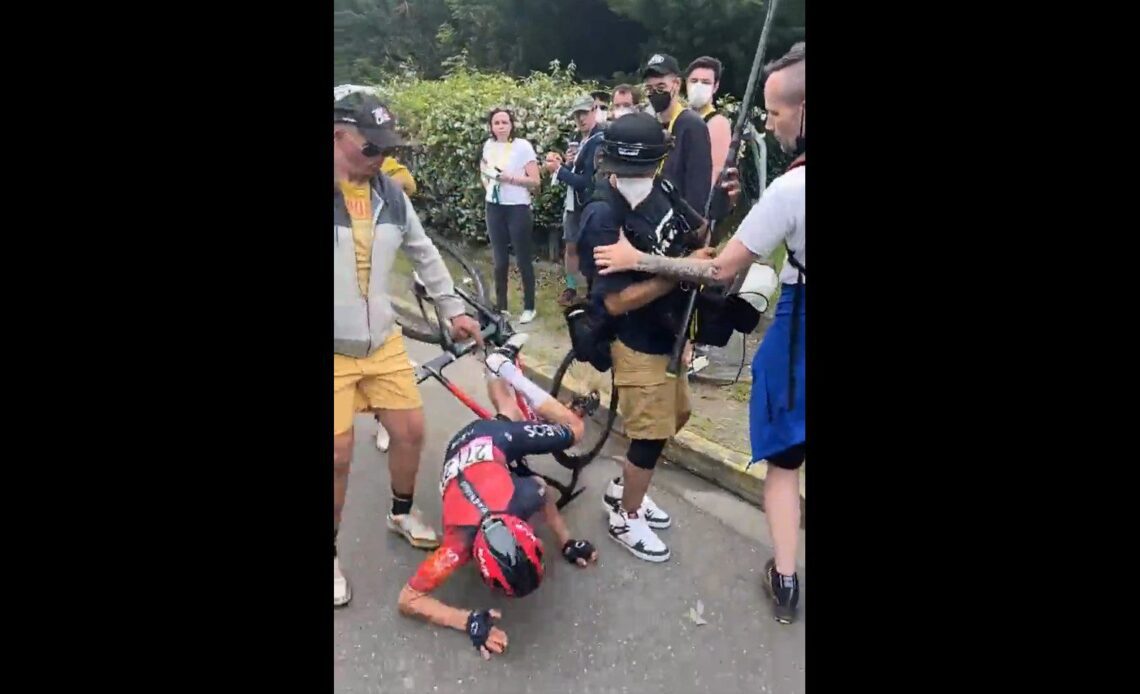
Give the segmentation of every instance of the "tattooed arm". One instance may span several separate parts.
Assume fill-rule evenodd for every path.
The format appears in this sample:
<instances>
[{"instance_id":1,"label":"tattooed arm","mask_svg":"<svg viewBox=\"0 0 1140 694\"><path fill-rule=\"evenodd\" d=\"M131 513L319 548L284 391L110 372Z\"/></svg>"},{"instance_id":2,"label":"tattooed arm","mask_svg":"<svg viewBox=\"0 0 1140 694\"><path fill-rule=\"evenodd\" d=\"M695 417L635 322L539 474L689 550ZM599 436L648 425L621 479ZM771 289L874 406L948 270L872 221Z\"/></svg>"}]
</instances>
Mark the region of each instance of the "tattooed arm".
<instances>
[{"instance_id":1,"label":"tattooed arm","mask_svg":"<svg viewBox=\"0 0 1140 694\"><path fill-rule=\"evenodd\" d=\"M747 269L756 257L739 241L733 238L718 257L706 260L692 257L684 258L669 258L643 253L635 249L623 236L615 245L594 248L594 259L601 275L630 270L636 270L674 279L703 283L730 284L738 273Z\"/></svg>"}]
</instances>

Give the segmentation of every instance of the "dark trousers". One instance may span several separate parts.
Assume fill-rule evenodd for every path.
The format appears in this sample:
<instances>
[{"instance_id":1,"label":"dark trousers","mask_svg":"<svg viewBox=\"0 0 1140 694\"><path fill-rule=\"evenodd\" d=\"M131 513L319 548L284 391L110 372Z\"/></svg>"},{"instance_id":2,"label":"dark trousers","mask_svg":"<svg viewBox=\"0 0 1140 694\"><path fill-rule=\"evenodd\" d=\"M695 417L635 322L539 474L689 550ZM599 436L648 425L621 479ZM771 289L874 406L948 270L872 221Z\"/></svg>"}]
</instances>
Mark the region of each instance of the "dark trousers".
<instances>
[{"instance_id":1,"label":"dark trousers","mask_svg":"<svg viewBox=\"0 0 1140 694\"><path fill-rule=\"evenodd\" d=\"M524 295L524 310L535 310L535 278L533 264L532 237L533 219L530 205L507 205L488 202L486 206L487 227L493 253L496 309L507 310L507 291L509 260L509 248L513 248L523 283Z\"/></svg>"}]
</instances>

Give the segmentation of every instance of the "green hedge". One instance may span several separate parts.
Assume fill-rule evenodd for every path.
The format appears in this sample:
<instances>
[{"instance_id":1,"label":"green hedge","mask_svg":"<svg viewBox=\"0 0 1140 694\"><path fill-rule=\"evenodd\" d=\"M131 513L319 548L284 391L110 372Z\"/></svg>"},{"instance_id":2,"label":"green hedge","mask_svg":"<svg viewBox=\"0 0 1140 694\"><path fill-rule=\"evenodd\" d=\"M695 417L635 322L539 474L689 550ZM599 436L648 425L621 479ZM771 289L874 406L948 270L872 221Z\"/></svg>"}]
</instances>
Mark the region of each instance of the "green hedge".
<instances>
[{"instance_id":1,"label":"green hedge","mask_svg":"<svg viewBox=\"0 0 1140 694\"><path fill-rule=\"evenodd\" d=\"M522 80L507 75L479 72L469 68L463 55L449 61L447 74L441 80L425 80L413 74L387 76L374 86L380 91L396 117L399 128L415 142L407 163L419 186L413 202L426 227L446 237L486 242L484 195L477 168L484 143L488 137L486 116L493 107L504 106L513 111L517 121L515 134L530 141L541 161L548 150L563 150L567 141L577 138L577 129L568 113L576 97L603 87L593 82L575 82L573 62L563 69L555 60L547 73L533 73ZM550 177L543 173L543 185L534 198L535 236L541 241L552 228L560 227L566 187L550 185ZM738 105L727 98L719 105L734 117Z\"/></svg>"},{"instance_id":2,"label":"green hedge","mask_svg":"<svg viewBox=\"0 0 1140 694\"><path fill-rule=\"evenodd\" d=\"M408 164L419 186L414 202L426 227L445 236L486 241L484 195L478 171L482 148L489 135L486 120L489 110L500 105L510 109L517 119L515 135L531 142L541 162L548 149L562 150L577 130L568 113L576 97L600 87L596 84L574 82L574 64L563 69L555 60L547 73L533 73L523 80L500 74L481 73L468 68L462 56L450 62L448 74L442 80L426 80L410 75L388 77L375 86L385 97L401 128L415 143ZM543 174L543 187L534 196L535 234L543 237L549 228L560 225L566 187L549 185L549 177Z\"/></svg>"}]
</instances>

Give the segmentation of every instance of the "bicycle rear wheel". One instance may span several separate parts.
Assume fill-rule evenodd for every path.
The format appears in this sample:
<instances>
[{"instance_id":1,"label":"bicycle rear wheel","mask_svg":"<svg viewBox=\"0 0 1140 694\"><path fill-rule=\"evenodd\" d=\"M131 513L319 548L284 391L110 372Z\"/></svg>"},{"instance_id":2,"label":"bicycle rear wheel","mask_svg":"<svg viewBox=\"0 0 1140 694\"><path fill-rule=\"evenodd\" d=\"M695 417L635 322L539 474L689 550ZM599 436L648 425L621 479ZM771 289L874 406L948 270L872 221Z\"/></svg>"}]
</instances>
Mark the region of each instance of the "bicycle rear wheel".
<instances>
[{"instance_id":1,"label":"bicycle rear wheel","mask_svg":"<svg viewBox=\"0 0 1140 694\"><path fill-rule=\"evenodd\" d=\"M418 288L414 276L414 267L402 253L394 263L389 285L389 293L396 319L406 337L416 341L432 344L439 344L443 338L432 299ZM439 251L456 287L462 288L481 302L486 302L485 282L477 267L465 257L463 250L447 241L430 234L430 239Z\"/></svg>"},{"instance_id":2,"label":"bicycle rear wheel","mask_svg":"<svg viewBox=\"0 0 1140 694\"><path fill-rule=\"evenodd\" d=\"M610 435L617 415L618 391L613 382L613 371L599 372L587 363L578 361L572 348L563 359L554 376L550 394L567 405L574 396L597 390L606 411L598 411L591 419L586 421L586 430L582 440L569 449L552 453L553 457L564 467L571 470L578 470L591 462L602 449Z\"/></svg>"}]
</instances>

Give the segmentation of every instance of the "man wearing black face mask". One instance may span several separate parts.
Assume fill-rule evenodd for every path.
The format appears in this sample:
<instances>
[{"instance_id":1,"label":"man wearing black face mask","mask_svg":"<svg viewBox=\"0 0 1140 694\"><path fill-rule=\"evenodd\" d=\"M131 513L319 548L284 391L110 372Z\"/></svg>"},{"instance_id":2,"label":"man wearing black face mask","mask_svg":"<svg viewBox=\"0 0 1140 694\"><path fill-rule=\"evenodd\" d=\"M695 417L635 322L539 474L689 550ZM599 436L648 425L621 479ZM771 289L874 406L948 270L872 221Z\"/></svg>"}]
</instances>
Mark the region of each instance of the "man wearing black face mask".
<instances>
[{"instance_id":1,"label":"man wearing black face mask","mask_svg":"<svg viewBox=\"0 0 1140 694\"><path fill-rule=\"evenodd\" d=\"M657 172L674 184L683 199L695 210L703 212L709 195L713 164L709 131L701 117L690 109L684 108L678 98L682 82L680 66L674 57L663 54L655 54L648 61L642 72L651 106L662 126L673 135L675 146Z\"/></svg>"}]
</instances>

